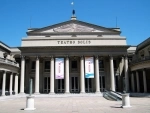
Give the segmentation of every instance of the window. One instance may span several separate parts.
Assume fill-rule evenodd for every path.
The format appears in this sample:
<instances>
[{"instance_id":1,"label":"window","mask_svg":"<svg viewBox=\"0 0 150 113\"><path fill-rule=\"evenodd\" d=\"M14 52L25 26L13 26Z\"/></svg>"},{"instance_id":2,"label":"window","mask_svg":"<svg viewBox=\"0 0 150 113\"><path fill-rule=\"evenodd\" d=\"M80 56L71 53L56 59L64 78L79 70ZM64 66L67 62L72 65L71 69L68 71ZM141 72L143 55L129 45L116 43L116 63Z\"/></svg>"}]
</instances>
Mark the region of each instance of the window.
<instances>
[{"instance_id":1,"label":"window","mask_svg":"<svg viewBox=\"0 0 150 113\"><path fill-rule=\"evenodd\" d=\"M71 70L73 71L77 71L77 61L75 60L71 62Z\"/></svg>"},{"instance_id":2,"label":"window","mask_svg":"<svg viewBox=\"0 0 150 113\"><path fill-rule=\"evenodd\" d=\"M45 61L44 71L46 72L50 72L50 61Z\"/></svg>"},{"instance_id":3,"label":"window","mask_svg":"<svg viewBox=\"0 0 150 113\"><path fill-rule=\"evenodd\" d=\"M31 72L35 72L35 61L32 61L31 68Z\"/></svg>"}]
</instances>

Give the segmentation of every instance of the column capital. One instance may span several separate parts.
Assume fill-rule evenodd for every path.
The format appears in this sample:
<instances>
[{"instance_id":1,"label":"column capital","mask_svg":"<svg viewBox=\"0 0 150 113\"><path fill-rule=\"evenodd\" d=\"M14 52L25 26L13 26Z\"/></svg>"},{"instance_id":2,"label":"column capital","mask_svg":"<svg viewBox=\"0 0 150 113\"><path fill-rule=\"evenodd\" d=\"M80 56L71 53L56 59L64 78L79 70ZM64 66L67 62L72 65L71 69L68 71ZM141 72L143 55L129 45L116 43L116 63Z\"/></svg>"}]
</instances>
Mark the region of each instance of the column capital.
<instances>
[{"instance_id":1,"label":"column capital","mask_svg":"<svg viewBox=\"0 0 150 113\"><path fill-rule=\"evenodd\" d=\"M5 73L8 71L4 70L1 72Z\"/></svg>"},{"instance_id":2,"label":"column capital","mask_svg":"<svg viewBox=\"0 0 150 113\"><path fill-rule=\"evenodd\" d=\"M40 57L41 56L36 56L36 60L38 60Z\"/></svg>"},{"instance_id":3,"label":"column capital","mask_svg":"<svg viewBox=\"0 0 150 113\"><path fill-rule=\"evenodd\" d=\"M111 55L108 56L110 57L108 58L113 59L113 56Z\"/></svg>"},{"instance_id":4,"label":"column capital","mask_svg":"<svg viewBox=\"0 0 150 113\"><path fill-rule=\"evenodd\" d=\"M24 60L26 56L21 55L20 57L23 61Z\"/></svg>"},{"instance_id":5,"label":"column capital","mask_svg":"<svg viewBox=\"0 0 150 113\"><path fill-rule=\"evenodd\" d=\"M64 57L68 59L69 57L69 55L67 55Z\"/></svg>"},{"instance_id":6,"label":"column capital","mask_svg":"<svg viewBox=\"0 0 150 113\"><path fill-rule=\"evenodd\" d=\"M146 71L146 68L143 68L142 71Z\"/></svg>"},{"instance_id":7,"label":"column capital","mask_svg":"<svg viewBox=\"0 0 150 113\"><path fill-rule=\"evenodd\" d=\"M15 76L19 76L19 73L15 73Z\"/></svg>"},{"instance_id":8,"label":"column capital","mask_svg":"<svg viewBox=\"0 0 150 113\"><path fill-rule=\"evenodd\" d=\"M85 57L83 55L79 57L82 59Z\"/></svg>"},{"instance_id":9,"label":"column capital","mask_svg":"<svg viewBox=\"0 0 150 113\"><path fill-rule=\"evenodd\" d=\"M95 55L95 58L98 59L99 59L99 55Z\"/></svg>"},{"instance_id":10,"label":"column capital","mask_svg":"<svg viewBox=\"0 0 150 113\"><path fill-rule=\"evenodd\" d=\"M124 58L127 59L128 57L127 53L125 56L124 54Z\"/></svg>"},{"instance_id":11,"label":"column capital","mask_svg":"<svg viewBox=\"0 0 150 113\"><path fill-rule=\"evenodd\" d=\"M54 57L52 56L50 56L50 60L54 60Z\"/></svg>"},{"instance_id":12,"label":"column capital","mask_svg":"<svg viewBox=\"0 0 150 113\"><path fill-rule=\"evenodd\" d=\"M53 58L55 57L52 55L48 57Z\"/></svg>"}]
</instances>

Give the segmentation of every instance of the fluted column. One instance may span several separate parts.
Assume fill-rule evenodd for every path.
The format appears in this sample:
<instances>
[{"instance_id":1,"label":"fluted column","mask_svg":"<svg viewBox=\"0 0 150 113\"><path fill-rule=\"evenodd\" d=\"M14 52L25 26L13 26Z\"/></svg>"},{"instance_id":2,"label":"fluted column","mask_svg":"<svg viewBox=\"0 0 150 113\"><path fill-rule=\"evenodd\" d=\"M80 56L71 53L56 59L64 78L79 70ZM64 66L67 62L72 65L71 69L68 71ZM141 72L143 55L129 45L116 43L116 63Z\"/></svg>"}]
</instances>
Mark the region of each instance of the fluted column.
<instances>
[{"instance_id":1,"label":"fluted column","mask_svg":"<svg viewBox=\"0 0 150 113\"><path fill-rule=\"evenodd\" d=\"M12 95L12 90L13 78L13 73L10 74L10 78L9 91L10 95Z\"/></svg>"},{"instance_id":2,"label":"fluted column","mask_svg":"<svg viewBox=\"0 0 150 113\"><path fill-rule=\"evenodd\" d=\"M99 60L98 55L95 59L95 77L96 89L96 93L99 93L100 92L100 88L99 75Z\"/></svg>"},{"instance_id":3,"label":"fluted column","mask_svg":"<svg viewBox=\"0 0 150 113\"><path fill-rule=\"evenodd\" d=\"M55 58L51 57L51 65L50 69L51 67L50 72L50 94L54 94L54 59Z\"/></svg>"},{"instance_id":4,"label":"fluted column","mask_svg":"<svg viewBox=\"0 0 150 113\"><path fill-rule=\"evenodd\" d=\"M147 87L146 76L145 69L143 69L143 81L144 89L144 93L147 93Z\"/></svg>"},{"instance_id":5,"label":"fluted column","mask_svg":"<svg viewBox=\"0 0 150 113\"><path fill-rule=\"evenodd\" d=\"M133 92L135 92L135 86L134 77L134 73L132 71L131 78L131 83L132 87L131 85L132 91Z\"/></svg>"},{"instance_id":6,"label":"fluted column","mask_svg":"<svg viewBox=\"0 0 150 113\"><path fill-rule=\"evenodd\" d=\"M37 55L36 60L36 67L35 80L35 94L39 94L39 57Z\"/></svg>"},{"instance_id":7,"label":"fluted column","mask_svg":"<svg viewBox=\"0 0 150 113\"><path fill-rule=\"evenodd\" d=\"M115 84L114 73L114 69L113 58L114 57L110 56L110 90L115 91Z\"/></svg>"},{"instance_id":8,"label":"fluted column","mask_svg":"<svg viewBox=\"0 0 150 113\"><path fill-rule=\"evenodd\" d=\"M3 76L2 89L2 96L5 96L5 92L6 84L6 71L3 72Z\"/></svg>"},{"instance_id":9,"label":"fluted column","mask_svg":"<svg viewBox=\"0 0 150 113\"><path fill-rule=\"evenodd\" d=\"M24 94L24 81L25 67L25 59L23 55L21 58L21 76L20 80L21 78L20 85L20 94Z\"/></svg>"},{"instance_id":10,"label":"fluted column","mask_svg":"<svg viewBox=\"0 0 150 113\"><path fill-rule=\"evenodd\" d=\"M70 58L66 57L65 62L65 93L70 93L69 90L69 59Z\"/></svg>"},{"instance_id":11,"label":"fluted column","mask_svg":"<svg viewBox=\"0 0 150 113\"><path fill-rule=\"evenodd\" d=\"M124 67L125 75L125 89L127 93L129 90L129 83L128 70L128 58L129 57L125 56L125 63Z\"/></svg>"},{"instance_id":12,"label":"fluted column","mask_svg":"<svg viewBox=\"0 0 150 113\"><path fill-rule=\"evenodd\" d=\"M81 84L80 82L80 93L85 93L85 83L84 70L84 57L82 56L80 60L80 78L81 76L80 80Z\"/></svg>"},{"instance_id":13,"label":"fluted column","mask_svg":"<svg viewBox=\"0 0 150 113\"><path fill-rule=\"evenodd\" d=\"M136 75L137 85L137 92L140 92L139 80L139 76L138 71L136 71Z\"/></svg>"},{"instance_id":14,"label":"fluted column","mask_svg":"<svg viewBox=\"0 0 150 113\"><path fill-rule=\"evenodd\" d=\"M16 74L15 77L15 88L14 86L15 95L18 94L18 74Z\"/></svg>"}]
</instances>

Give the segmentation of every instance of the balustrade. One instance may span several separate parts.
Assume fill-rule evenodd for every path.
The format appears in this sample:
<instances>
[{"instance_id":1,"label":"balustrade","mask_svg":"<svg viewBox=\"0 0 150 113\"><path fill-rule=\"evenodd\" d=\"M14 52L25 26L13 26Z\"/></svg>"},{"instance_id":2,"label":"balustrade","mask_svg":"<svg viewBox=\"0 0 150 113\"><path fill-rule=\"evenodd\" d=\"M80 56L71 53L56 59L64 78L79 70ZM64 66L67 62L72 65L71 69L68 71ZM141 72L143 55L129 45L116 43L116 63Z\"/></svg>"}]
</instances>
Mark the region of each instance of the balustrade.
<instances>
[{"instance_id":1,"label":"balustrade","mask_svg":"<svg viewBox=\"0 0 150 113\"><path fill-rule=\"evenodd\" d=\"M0 63L4 63L9 64L14 66L19 67L19 64L16 62L12 60L0 57Z\"/></svg>"}]
</instances>

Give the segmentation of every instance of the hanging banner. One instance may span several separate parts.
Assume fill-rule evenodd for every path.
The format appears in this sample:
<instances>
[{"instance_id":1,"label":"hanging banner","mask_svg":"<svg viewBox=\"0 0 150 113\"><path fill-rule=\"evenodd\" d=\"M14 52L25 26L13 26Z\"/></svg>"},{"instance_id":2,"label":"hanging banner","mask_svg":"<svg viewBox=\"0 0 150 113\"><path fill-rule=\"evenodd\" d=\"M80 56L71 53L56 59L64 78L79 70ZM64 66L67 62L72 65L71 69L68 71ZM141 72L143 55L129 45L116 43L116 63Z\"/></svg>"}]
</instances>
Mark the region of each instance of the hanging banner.
<instances>
[{"instance_id":1,"label":"hanging banner","mask_svg":"<svg viewBox=\"0 0 150 113\"><path fill-rule=\"evenodd\" d=\"M85 57L85 78L94 78L94 58L92 57Z\"/></svg>"},{"instance_id":2,"label":"hanging banner","mask_svg":"<svg viewBox=\"0 0 150 113\"><path fill-rule=\"evenodd\" d=\"M55 79L64 79L64 58L55 58Z\"/></svg>"}]
</instances>

